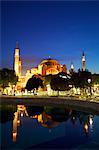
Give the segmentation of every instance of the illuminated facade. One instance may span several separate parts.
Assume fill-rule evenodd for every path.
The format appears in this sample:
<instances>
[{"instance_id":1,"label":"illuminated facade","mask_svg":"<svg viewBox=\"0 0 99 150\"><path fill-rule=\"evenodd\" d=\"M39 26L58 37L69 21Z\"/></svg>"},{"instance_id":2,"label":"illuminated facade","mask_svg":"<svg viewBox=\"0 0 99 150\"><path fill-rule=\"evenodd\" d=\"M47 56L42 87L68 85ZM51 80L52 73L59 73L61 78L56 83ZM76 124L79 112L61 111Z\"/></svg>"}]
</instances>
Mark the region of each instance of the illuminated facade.
<instances>
[{"instance_id":1,"label":"illuminated facade","mask_svg":"<svg viewBox=\"0 0 99 150\"><path fill-rule=\"evenodd\" d=\"M44 76L45 75L54 74L52 75L57 74L60 72L67 72L67 69L65 63L64 65L60 65L57 60L56 60L49 58L41 61L39 65L38 63L38 66L30 69L31 70L27 70L25 75L23 77L22 72L22 64L20 58L19 51L19 47L17 42L16 45L14 59L14 69L17 76L19 77L17 85L17 89L23 88L25 87L28 80L30 78L34 75L39 74Z\"/></svg>"},{"instance_id":2,"label":"illuminated facade","mask_svg":"<svg viewBox=\"0 0 99 150\"><path fill-rule=\"evenodd\" d=\"M28 80L30 78L34 75L35 75L39 74L45 76L43 75L47 75L51 74L54 75L59 73L60 72L70 73L74 72L74 67L73 63L71 63L70 70L71 71L68 71L66 66L65 64L63 65L59 64L59 62L57 60L49 58L41 61L39 65L38 63L38 66L30 69L31 70L26 70L26 73L23 77L22 72L22 64L20 59L20 55L19 46L17 42L16 45L14 59L14 69L16 73L16 74L19 78L18 77L18 82L16 86L16 89L21 89L25 87ZM82 70L85 71L85 56L83 51L82 56Z\"/></svg>"}]
</instances>

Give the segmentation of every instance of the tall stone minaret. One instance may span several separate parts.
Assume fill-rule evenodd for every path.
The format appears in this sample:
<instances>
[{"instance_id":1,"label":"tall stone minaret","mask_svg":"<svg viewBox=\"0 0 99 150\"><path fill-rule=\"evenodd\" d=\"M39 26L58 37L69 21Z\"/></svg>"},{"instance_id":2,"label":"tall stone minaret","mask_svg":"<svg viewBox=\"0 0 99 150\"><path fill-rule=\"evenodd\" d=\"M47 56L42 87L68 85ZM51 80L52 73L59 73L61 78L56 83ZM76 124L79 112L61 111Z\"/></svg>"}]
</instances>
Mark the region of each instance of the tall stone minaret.
<instances>
[{"instance_id":1,"label":"tall stone minaret","mask_svg":"<svg viewBox=\"0 0 99 150\"><path fill-rule=\"evenodd\" d=\"M82 71L85 71L85 59L84 50L82 53Z\"/></svg>"},{"instance_id":2,"label":"tall stone minaret","mask_svg":"<svg viewBox=\"0 0 99 150\"><path fill-rule=\"evenodd\" d=\"M74 71L74 65L71 61L70 69Z\"/></svg>"},{"instance_id":3,"label":"tall stone minaret","mask_svg":"<svg viewBox=\"0 0 99 150\"><path fill-rule=\"evenodd\" d=\"M71 61L70 70L71 75L74 71L74 65Z\"/></svg>"},{"instance_id":4,"label":"tall stone minaret","mask_svg":"<svg viewBox=\"0 0 99 150\"><path fill-rule=\"evenodd\" d=\"M20 76L21 74L21 63L19 53L19 45L17 41L16 44L16 45L14 57L14 69L17 76Z\"/></svg>"}]
</instances>

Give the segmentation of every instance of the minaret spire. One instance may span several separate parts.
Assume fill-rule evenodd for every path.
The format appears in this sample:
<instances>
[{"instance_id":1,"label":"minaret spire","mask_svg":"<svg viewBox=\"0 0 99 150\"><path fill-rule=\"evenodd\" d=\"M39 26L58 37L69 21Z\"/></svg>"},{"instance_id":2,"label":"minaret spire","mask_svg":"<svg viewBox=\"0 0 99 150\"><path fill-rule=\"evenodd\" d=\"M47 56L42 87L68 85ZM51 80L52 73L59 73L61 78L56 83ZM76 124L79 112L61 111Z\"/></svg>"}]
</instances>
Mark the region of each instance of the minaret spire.
<instances>
[{"instance_id":1,"label":"minaret spire","mask_svg":"<svg viewBox=\"0 0 99 150\"><path fill-rule=\"evenodd\" d=\"M21 74L21 66L22 68L21 64L19 52L19 43L17 42L16 41L16 45L14 59L14 69L17 76L20 76Z\"/></svg>"},{"instance_id":2,"label":"minaret spire","mask_svg":"<svg viewBox=\"0 0 99 150\"><path fill-rule=\"evenodd\" d=\"M71 60L70 71L71 75L74 71L74 65L72 61Z\"/></svg>"},{"instance_id":3,"label":"minaret spire","mask_svg":"<svg viewBox=\"0 0 99 150\"><path fill-rule=\"evenodd\" d=\"M82 71L85 71L85 60L84 49L82 52Z\"/></svg>"},{"instance_id":4,"label":"minaret spire","mask_svg":"<svg viewBox=\"0 0 99 150\"><path fill-rule=\"evenodd\" d=\"M19 43L20 42L16 41L16 49L19 49Z\"/></svg>"}]
</instances>

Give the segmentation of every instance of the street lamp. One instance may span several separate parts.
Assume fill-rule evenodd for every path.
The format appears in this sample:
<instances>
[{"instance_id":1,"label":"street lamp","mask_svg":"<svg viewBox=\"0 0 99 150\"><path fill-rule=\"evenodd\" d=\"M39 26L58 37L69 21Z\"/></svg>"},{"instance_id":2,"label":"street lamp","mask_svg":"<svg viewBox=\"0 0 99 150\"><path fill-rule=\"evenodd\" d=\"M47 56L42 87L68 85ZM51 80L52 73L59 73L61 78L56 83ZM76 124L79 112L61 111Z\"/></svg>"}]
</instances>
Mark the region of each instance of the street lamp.
<instances>
[{"instance_id":1,"label":"street lamp","mask_svg":"<svg viewBox=\"0 0 99 150\"><path fill-rule=\"evenodd\" d=\"M91 79L89 77L88 81L90 88L90 97L91 95L91 87L90 82L91 84Z\"/></svg>"}]
</instances>

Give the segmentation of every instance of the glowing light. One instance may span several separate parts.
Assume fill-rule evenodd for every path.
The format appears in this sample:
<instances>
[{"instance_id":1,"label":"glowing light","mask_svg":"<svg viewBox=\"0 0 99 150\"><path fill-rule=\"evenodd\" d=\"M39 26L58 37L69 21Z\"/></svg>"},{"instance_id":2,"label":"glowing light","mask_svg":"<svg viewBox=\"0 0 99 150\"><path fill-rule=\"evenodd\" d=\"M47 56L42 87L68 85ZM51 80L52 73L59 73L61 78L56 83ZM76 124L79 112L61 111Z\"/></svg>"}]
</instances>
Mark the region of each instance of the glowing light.
<instances>
[{"instance_id":1,"label":"glowing light","mask_svg":"<svg viewBox=\"0 0 99 150\"><path fill-rule=\"evenodd\" d=\"M93 123L93 119L91 117L89 120L90 125L94 124Z\"/></svg>"},{"instance_id":2,"label":"glowing light","mask_svg":"<svg viewBox=\"0 0 99 150\"><path fill-rule=\"evenodd\" d=\"M88 133L88 125L86 124L85 123L84 128L86 133Z\"/></svg>"},{"instance_id":3,"label":"glowing light","mask_svg":"<svg viewBox=\"0 0 99 150\"><path fill-rule=\"evenodd\" d=\"M31 118L35 118L34 119L38 117L36 114L35 116L31 116Z\"/></svg>"},{"instance_id":4,"label":"glowing light","mask_svg":"<svg viewBox=\"0 0 99 150\"><path fill-rule=\"evenodd\" d=\"M17 120L17 123L20 124L20 120Z\"/></svg>"},{"instance_id":5,"label":"glowing light","mask_svg":"<svg viewBox=\"0 0 99 150\"><path fill-rule=\"evenodd\" d=\"M13 132L13 133L14 138L17 134L16 132Z\"/></svg>"},{"instance_id":6,"label":"glowing light","mask_svg":"<svg viewBox=\"0 0 99 150\"><path fill-rule=\"evenodd\" d=\"M16 142L16 138L17 134L16 132L13 132L13 142Z\"/></svg>"},{"instance_id":7,"label":"glowing light","mask_svg":"<svg viewBox=\"0 0 99 150\"><path fill-rule=\"evenodd\" d=\"M91 79L88 79L88 83L91 83Z\"/></svg>"},{"instance_id":8,"label":"glowing light","mask_svg":"<svg viewBox=\"0 0 99 150\"><path fill-rule=\"evenodd\" d=\"M21 113L21 117L23 117L23 113Z\"/></svg>"},{"instance_id":9,"label":"glowing light","mask_svg":"<svg viewBox=\"0 0 99 150\"><path fill-rule=\"evenodd\" d=\"M38 115L38 122L42 122L41 123L43 122L42 118L42 114Z\"/></svg>"},{"instance_id":10,"label":"glowing light","mask_svg":"<svg viewBox=\"0 0 99 150\"><path fill-rule=\"evenodd\" d=\"M69 85L69 87L72 87L72 85Z\"/></svg>"},{"instance_id":11,"label":"glowing light","mask_svg":"<svg viewBox=\"0 0 99 150\"><path fill-rule=\"evenodd\" d=\"M68 77L62 75L58 75L62 78L66 78L65 79Z\"/></svg>"},{"instance_id":12,"label":"glowing light","mask_svg":"<svg viewBox=\"0 0 99 150\"><path fill-rule=\"evenodd\" d=\"M73 120L75 120L75 117L73 117Z\"/></svg>"}]
</instances>

